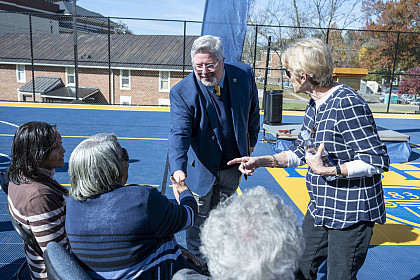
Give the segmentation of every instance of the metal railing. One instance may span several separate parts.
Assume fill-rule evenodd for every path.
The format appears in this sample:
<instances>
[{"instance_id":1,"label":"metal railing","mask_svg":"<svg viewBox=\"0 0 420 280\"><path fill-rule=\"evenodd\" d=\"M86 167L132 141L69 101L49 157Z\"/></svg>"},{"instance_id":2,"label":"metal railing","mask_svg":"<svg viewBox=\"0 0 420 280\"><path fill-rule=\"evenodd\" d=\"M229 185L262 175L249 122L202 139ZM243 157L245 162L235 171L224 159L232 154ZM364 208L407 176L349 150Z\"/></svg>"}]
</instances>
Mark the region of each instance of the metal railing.
<instances>
[{"instance_id":1,"label":"metal railing","mask_svg":"<svg viewBox=\"0 0 420 280\"><path fill-rule=\"evenodd\" d=\"M0 99L7 101L46 102L77 102L102 104L159 105L168 106L169 89L192 71L190 55L191 42L200 34L201 22L196 21L164 20L132 18L91 17L58 15L13 13L0 12L0 63ZM242 61L252 66L261 92L271 89L284 89L284 110L304 110L306 104L305 97L294 94L280 61L281 53L287 45L302 37L313 36L326 40L332 49L336 67L368 69L368 85L359 91L370 104L372 111L385 112L413 113L418 109L418 105L402 104L402 100L395 100L391 93L398 89L401 79L412 77L406 71L419 65L419 57L407 58L407 51L418 48L419 32L382 31L262 25L249 25L243 50ZM375 44L387 44L378 61L372 59L375 49ZM384 98L384 92L389 94L389 98Z\"/></svg>"}]
</instances>

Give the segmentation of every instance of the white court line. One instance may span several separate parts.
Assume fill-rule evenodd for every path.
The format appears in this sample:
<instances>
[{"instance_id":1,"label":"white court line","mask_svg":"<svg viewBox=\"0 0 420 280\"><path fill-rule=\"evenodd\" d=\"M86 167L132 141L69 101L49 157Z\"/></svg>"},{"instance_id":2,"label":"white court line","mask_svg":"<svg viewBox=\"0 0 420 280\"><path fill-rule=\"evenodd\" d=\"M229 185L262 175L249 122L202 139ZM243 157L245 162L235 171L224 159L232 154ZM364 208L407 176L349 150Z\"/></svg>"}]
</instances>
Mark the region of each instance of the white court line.
<instances>
[{"instance_id":1,"label":"white court line","mask_svg":"<svg viewBox=\"0 0 420 280\"><path fill-rule=\"evenodd\" d=\"M8 122L2 121L0 121L2 123L16 127L20 127L19 126Z\"/></svg>"}]
</instances>

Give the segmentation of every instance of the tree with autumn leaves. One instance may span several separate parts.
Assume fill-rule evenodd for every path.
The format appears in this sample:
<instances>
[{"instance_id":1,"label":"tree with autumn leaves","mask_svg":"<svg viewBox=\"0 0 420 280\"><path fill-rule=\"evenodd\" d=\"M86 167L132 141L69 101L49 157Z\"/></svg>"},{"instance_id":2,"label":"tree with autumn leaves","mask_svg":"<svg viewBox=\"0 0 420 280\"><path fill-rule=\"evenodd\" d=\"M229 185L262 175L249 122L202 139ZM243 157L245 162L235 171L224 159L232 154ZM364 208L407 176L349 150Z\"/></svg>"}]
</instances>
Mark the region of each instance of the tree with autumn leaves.
<instances>
[{"instance_id":1,"label":"tree with autumn leaves","mask_svg":"<svg viewBox=\"0 0 420 280\"><path fill-rule=\"evenodd\" d=\"M412 68L407 71L407 73L406 77L401 80L399 92L404 93L412 94L416 95L420 95L420 66L415 67L417 68Z\"/></svg>"},{"instance_id":2,"label":"tree with autumn leaves","mask_svg":"<svg viewBox=\"0 0 420 280\"><path fill-rule=\"evenodd\" d=\"M396 48L397 48L397 58L395 62L395 70L402 74L409 69L419 67L420 55L420 47L418 42L420 41L420 6L418 0L392 0L388 1L378 0L363 0L362 10L366 15L366 30L370 30L375 32L365 31L361 31L357 33L358 41L360 45L360 66L369 69L369 72L380 72L384 74L392 72Z\"/></svg>"}]
</instances>

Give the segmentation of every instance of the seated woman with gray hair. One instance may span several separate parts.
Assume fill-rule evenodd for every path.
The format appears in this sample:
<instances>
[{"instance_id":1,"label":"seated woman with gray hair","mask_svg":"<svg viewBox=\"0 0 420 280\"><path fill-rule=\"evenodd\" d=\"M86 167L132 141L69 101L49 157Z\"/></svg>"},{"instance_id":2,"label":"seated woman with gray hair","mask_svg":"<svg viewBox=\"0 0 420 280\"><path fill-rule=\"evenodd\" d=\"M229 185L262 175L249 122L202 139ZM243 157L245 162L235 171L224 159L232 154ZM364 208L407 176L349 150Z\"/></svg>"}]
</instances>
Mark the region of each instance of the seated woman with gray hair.
<instances>
[{"instance_id":1,"label":"seated woman with gray hair","mask_svg":"<svg viewBox=\"0 0 420 280\"><path fill-rule=\"evenodd\" d=\"M72 152L69 163L69 172L71 185L70 192L70 197L67 204L66 229L73 252L80 261L87 272L94 279L171 279L173 273L188 266L174 237L175 233L192 226L197 209L196 202L187 186L174 183L173 191L178 204L172 202L160 193L156 188L145 185L125 185L128 175L128 155L120 145L115 135L111 134L98 134L80 143Z\"/></svg>"},{"instance_id":2,"label":"seated woman with gray hair","mask_svg":"<svg viewBox=\"0 0 420 280\"><path fill-rule=\"evenodd\" d=\"M204 280L209 279L252 280L256 279L275 280L294 280L294 273L297 268L298 259L301 255L304 246L302 233L297 224L296 218L291 208L285 205L263 187L259 186L246 192L241 196L231 196L211 211L201 230L202 246L200 250L207 261L209 271L212 278L197 274L194 270L184 269L176 273L172 280Z\"/></svg>"}]
</instances>

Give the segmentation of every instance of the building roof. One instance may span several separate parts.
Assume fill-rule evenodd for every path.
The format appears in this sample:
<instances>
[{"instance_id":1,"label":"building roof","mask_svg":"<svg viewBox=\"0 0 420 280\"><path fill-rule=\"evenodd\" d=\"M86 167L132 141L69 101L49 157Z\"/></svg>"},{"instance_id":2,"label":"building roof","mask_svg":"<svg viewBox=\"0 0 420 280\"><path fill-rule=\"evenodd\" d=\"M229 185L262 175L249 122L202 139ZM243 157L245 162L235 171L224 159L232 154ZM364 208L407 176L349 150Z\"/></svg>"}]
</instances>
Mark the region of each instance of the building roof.
<instances>
[{"instance_id":1,"label":"building roof","mask_svg":"<svg viewBox=\"0 0 420 280\"><path fill-rule=\"evenodd\" d=\"M67 88L59 77L49 77L41 76L39 77L35 77L35 92L40 94L41 97L62 99L76 99L75 91L75 87L67 86ZM100 90L96 87L79 87L78 94L78 99L86 99ZM21 92L33 93L32 81L31 81L19 89L20 93Z\"/></svg>"},{"instance_id":2,"label":"building roof","mask_svg":"<svg viewBox=\"0 0 420 280\"><path fill-rule=\"evenodd\" d=\"M62 99L67 99L74 100L76 99L75 94L75 87L61 87L48 92L47 92L41 95L41 97L51 98ZM84 99L88 98L100 90L96 87L79 87L78 90L78 99L84 100Z\"/></svg>"},{"instance_id":3,"label":"building roof","mask_svg":"<svg viewBox=\"0 0 420 280\"><path fill-rule=\"evenodd\" d=\"M0 10L4 11L23 12L33 12L37 13L42 12L51 13L55 13L59 12L59 7L60 6L55 3L50 3L46 1L42 0L2 0L0 4Z\"/></svg>"},{"instance_id":4,"label":"building roof","mask_svg":"<svg viewBox=\"0 0 420 280\"><path fill-rule=\"evenodd\" d=\"M61 78L57 77L45 77L41 76L39 77L35 77L35 92L38 93L43 94L59 87L64 87L64 83L62 82ZM21 92L28 92L32 93L33 91L33 81L30 81L30 82L26 84L18 90Z\"/></svg>"},{"instance_id":5,"label":"building roof","mask_svg":"<svg viewBox=\"0 0 420 280\"><path fill-rule=\"evenodd\" d=\"M185 36L185 61L184 60L184 36L170 35L144 35L122 34L110 34L110 40L111 62L111 68L118 68L162 70L172 70L170 69L182 70L182 65L185 62L185 70L192 70L191 64L190 51L192 43L199 36ZM39 65L55 65L70 66L74 65L74 47L72 34L43 34L40 33L32 35L34 59L34 64ZM77 36L78 46L79 67L95 67L108 68L108 34L81 34ZM28 34L4 34L0 36L0 63L31 64L30 37Z\"/></svg>"},{"instance_id":6,"label":"building roof","mask_svg":"<svg viewBox=\"0 0 420 280\"><path fill-rule=\"evenodd\" d=\"M62 10L64 14L69 14L73 15L73 3L71 3L64 1L58 1L60 2L55 2L55 4L58 4L60 8L60 10ZM90 16L103 17L101 14L94 12L88 10L76 5L76 15L79 16Z\"/></svg>"}]
</instances>

